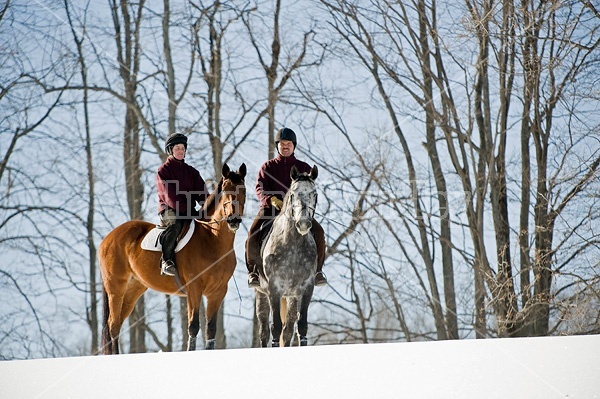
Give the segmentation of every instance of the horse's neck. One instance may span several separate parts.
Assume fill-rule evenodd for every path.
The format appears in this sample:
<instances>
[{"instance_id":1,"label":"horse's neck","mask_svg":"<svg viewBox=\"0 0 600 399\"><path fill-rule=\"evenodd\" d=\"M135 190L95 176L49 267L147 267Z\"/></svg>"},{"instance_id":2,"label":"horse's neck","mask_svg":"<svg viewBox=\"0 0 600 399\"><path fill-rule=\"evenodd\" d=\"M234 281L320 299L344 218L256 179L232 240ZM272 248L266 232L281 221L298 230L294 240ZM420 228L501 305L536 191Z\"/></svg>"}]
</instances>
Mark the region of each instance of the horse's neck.
<instances>
[{"instance_id":1,"label":"horse's neck","mask_svg":"<svg viewBox=\"0 0 600 399\"><path fill-rule=\"evenodd\" d=\"M210 215L208 215L212 224L222 224L221 222L225 223L226 218L224 214L224 210L220 203L217 206Z\"/></svg>"},{"instance_id":2,"label":"horse's neck","mask_svg":"<svg viewBox=\"0 0 600 399\"><path fill-rule=\"evenodd\" d=\"M296 230L294 226L294 221L292 217L286 213L282 212L274 219L273 223L273 227L272 231L278 233L276 234L281 234L288 235Z\"/></svg>"},{"instance_id":3,"label":"horse's neck","mask_svg":"<svg viewBox=\"0 0 600 399\"><path fill-rule=\"evenodd\" d=\"M205 222L211 222L216 212L220 207L219 186L209 196L204 204L202 208L201 216L201 220Z\"/></svg>"},{"instance_id":4,"label":"horse's neck","mask_svg":"<svg viewBox=\"0 0 600 399\"><path fill-rule=\"evenodd\" d=\"M205 210L202 214L202 219L206 221L210 221L213 217L215 213L215 208L214 206Z\"/></svg>"},{"instance_id":5,"label":"horse's neck","mask_svg":"<svg viewBox=\"0 0 600 399\"><path fill-rule=\"evenodd\" d=\"M202 223L203 226L207 227L211 234L216 237L221 238L227 237L228 238L232 238L233 236L232 232L230 231L228 227L226 218L224 214L223 207L218 203L216 207L213 208L211 213L206 215L205 218L208 220L203 220Z\"/></svg>"}]
</instances>

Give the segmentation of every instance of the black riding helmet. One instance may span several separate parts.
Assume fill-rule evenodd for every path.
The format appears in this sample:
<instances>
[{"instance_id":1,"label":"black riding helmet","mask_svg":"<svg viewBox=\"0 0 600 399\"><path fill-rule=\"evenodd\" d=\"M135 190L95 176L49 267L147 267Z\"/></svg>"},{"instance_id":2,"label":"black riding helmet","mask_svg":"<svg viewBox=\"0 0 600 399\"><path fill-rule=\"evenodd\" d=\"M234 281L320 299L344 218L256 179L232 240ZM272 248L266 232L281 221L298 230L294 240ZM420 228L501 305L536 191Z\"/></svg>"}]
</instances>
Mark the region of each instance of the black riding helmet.
<instances>
[{"instance_id":1,"label":"black riding helmet","mask_svg":"<svg viewBox=\"0 0 600 399\"><path fill-rule=\"evenodd\" d=\"M175 133L175 134L170 135L167 139L165 143L165 150L167 154L172 155L172 148L177 144L183 144L187 152L187 138L188 137L183 134L179 133Z\"/></svg>"},{"instance_id":2,"label":"black riding helmet","mask_svg":"<svg viewBox=\"0 0 600 399\"><path fill-rule=\"evenodd\" d=\"M296 148L297 144L296 134L295 133L292 129L284 127L275 133L275 145L277 146L280 140L287 140L292 142L294 146L294 150Z\"/></svg>"}]
</instances>

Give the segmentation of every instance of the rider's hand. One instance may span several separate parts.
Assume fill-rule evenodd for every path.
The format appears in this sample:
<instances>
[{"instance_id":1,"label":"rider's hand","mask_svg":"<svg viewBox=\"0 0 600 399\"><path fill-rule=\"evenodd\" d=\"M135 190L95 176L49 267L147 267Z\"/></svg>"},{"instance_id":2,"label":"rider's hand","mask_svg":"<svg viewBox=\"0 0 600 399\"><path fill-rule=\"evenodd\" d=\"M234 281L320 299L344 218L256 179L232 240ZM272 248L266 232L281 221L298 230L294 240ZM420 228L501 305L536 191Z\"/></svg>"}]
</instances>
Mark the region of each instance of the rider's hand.
<instances>
[{"instance_id":1,"label":"rider's hand","mask_svg":"<svg viewBox=\"0 0 600 399\"><path fill-rule=\"evenodd\" d=\"M277 197L276 196L272 196L270 199L270 202L272 206L278 210L282 210L281 209L283 205L283 201Z\"/></svg>"}]
</instances>

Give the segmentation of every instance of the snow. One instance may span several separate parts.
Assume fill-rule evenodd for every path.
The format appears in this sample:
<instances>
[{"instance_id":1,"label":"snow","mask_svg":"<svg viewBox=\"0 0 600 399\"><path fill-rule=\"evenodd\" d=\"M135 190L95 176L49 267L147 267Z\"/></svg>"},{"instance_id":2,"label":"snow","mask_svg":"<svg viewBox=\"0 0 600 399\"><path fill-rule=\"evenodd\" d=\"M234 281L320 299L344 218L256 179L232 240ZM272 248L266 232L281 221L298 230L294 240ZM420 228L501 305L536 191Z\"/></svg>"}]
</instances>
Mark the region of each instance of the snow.
<instances>
[{"instance_id":1,"label":"snow","mask_svg":"<svg viewBox=\"0 0 600 399\"><path fill-rule=\"evenodd\" d=\"M292 348L240 349L206 351L64 358L0 362L0 399L48 398L158 398L189 397L212 398L328 398L489 399L554 399L587 399L600 398L600 335L586 336L473 340L355 345L339 345Z\"/></svg>"}]
</instances>

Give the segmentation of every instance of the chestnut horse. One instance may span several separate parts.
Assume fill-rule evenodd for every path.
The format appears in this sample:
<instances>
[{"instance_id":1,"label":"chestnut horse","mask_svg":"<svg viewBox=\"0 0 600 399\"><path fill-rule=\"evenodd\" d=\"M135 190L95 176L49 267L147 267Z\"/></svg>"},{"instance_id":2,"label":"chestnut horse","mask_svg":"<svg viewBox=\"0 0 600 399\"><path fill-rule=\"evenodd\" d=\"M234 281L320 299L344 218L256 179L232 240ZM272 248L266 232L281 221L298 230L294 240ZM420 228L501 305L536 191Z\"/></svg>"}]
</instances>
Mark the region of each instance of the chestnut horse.
<instances>
[{"instance_id":1,"label":"chestnut horse","mask_svg":"<svg viewBox=\"0 0 600 399\"><path fill-rule=\"evenodd\" d=\"M123 322L131 313L138 299L149 288L160 292L187 297L189 339L187 350L195 350L197 336L200 329L199 310L203 295L207 298L206 311L206 349L214 349L217 314L228 288L228 283L234 271L237 261L233 246L236 232L240 225L245 202L245 184L246 167L243 163L237 172L230 171L228 164L223 164L222 177L216 189L207 199L202 210L203 220L191 220L196 223L194 232L188 244L176 254L176 266L186 294L180 291L174 279L161 275L160 268L161 252L149 251L141 248L141 241L156 225L140 220L129 221L112 230L100 244L98 254L103 284L104 308L103 332L102 337L104 354L119 354L119 335Z\"/></svg>"}]
</instances>

